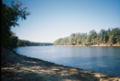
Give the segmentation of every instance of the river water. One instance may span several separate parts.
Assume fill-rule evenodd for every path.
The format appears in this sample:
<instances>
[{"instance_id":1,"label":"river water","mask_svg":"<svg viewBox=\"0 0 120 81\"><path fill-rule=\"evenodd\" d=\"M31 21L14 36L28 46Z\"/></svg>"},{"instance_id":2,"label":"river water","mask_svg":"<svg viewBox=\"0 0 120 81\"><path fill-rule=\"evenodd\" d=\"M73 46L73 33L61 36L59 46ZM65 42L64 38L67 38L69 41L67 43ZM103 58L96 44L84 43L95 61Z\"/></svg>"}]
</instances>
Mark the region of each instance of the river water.
<instances>
[{"instance_id":1,"label":"river water","mask_svg":"<svg viewBox=\"0 0 120 81\"><path fill-rule=\"evenodd\" d=\"M29 56L27 57L32 57L40 59L51 62L62 65L74 67L83 69L92 71L97 72L104 73L117 76L120 76L120 47L78 47L62 46L28 46L26 47L20 47L16 48L16 52L22 55Z\"/></svg>"}]
</instances>

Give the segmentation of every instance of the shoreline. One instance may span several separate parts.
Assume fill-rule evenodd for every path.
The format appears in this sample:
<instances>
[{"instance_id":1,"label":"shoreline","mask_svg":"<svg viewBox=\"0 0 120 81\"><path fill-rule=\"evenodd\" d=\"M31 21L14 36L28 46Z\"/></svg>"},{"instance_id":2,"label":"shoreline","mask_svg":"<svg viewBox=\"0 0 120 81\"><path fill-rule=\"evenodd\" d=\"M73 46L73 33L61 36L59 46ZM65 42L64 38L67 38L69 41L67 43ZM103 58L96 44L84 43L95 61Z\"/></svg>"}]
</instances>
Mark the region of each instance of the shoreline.
<instances>
[{"instance_id":1,"label":"shoreline","mask_svg":"<svg viewBox=\"0 0 120 81\"><path fill-rule=\"evenodd\" d=\"M53 45L56 46L69 46L82 47L120 47L120 44L112 44L114 45L106 44L96 44L92 45Z\"/></svg>"},{"instance_id":2,"label":"shoreline","mask_svg":"<svg viewBox=\"0 0 120 81\"><path fill-rule=\"evenodd\" d=\"M4 49L3 48L2 52L4 55L3 54L2 65L2 69L1 67L2 75L2 81L119 81L120 79L120 77L115 76L111 76L107 74L104 74L90 71L77 68L70 67L66 66L60 65L46 61L41 60L34 58L29 57L17 54L17 53L9 51L10 50Z\"/></svg>"}]
</instances>

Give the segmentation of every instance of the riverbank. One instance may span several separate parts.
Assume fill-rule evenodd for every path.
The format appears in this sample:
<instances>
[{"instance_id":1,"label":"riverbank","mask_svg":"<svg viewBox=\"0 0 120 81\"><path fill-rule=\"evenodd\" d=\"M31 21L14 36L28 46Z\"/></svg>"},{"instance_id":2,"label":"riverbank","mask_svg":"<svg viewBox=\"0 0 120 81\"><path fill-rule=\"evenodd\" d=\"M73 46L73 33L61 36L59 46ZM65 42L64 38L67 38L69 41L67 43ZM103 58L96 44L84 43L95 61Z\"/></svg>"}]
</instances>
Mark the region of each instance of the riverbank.
<instances>
[{"instance_id":1,"label":"riverbank","mask_svg":"<svg viewBox=\"0 0 120 81\"><path fill-rule=\"evenodd\" d=\"M2 65L1 69L2 73L2 81L119 81L120 79L120 77L110 76L110 75L98 73L84 70L76 68L69 67L61 65L59 65L45 61L33 58L32 58L17 54L14 52L10 51L6 49L2 49Z\"/></svg>"},{"instance_id":2,"label":"riverbank","mask_svg":"<svg viewBox=\"0 0 120 81\"><path fill-rule=\"evenodd\" d=\"M88 46L89 47L120 47L120 46L119 42L118 44L99 44L87 45L54 45L57 46L71 46L82 47L80 46L84 47Z\"/></svg>"}]
</instances>

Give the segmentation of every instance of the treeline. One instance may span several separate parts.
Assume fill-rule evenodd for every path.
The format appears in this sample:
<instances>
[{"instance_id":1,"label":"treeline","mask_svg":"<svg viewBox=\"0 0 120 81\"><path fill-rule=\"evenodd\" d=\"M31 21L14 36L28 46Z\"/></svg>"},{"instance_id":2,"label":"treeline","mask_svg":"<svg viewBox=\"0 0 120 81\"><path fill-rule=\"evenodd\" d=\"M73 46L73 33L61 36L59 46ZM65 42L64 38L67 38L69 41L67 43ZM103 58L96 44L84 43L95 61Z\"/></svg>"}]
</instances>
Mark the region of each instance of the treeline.
<instances>
[{"instance_id":1,"label":"treeline","mask_svg":"<svg viewBox=\"0 0 120 81\"><path fill-rule=\"evenodd\" d=\"M33 42L26 40L18 40L17 45L18 46L45 46L54 45L51 43L45 43Z\"/></svg>"},{"instance_id":2,"label":"treeline","mask_svg":"<svg viewBox=\"0 0 120 81\"><path fill-rule=\"evenodd\" d=\"M107 44L111 45L116 44L120 44L120 28L112 28L114 29L109 29L107 30L101 29L99 33L98 33L94 30L92 30L88 33L90 34L84 33L75 33L67 37L63 38L61 38L55 41L54 44L57 45L94 45L98 44L96 45L103 44Z\"/></svg>"}]
</instances>

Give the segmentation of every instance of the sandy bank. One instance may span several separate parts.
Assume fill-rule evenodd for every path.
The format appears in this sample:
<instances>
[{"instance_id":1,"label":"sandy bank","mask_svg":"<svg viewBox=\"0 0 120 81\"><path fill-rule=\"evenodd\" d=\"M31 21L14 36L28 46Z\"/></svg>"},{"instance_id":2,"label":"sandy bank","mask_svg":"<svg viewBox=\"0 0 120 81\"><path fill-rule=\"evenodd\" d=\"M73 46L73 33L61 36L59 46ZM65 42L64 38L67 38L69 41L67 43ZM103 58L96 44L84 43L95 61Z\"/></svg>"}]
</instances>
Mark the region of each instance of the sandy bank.
<instances>
[{"instance_id":1,"label":"sandy bank","mask_svg":"<svg viewBox=\"0 0 120 81\"><path fill-rule=\"evenodd\" d=\"M12 52L6 49L2 49L2 68L1 66L2 74L2 81L120 81L120 77L111 76L104 74L88 71L76 68L69 67L65 66L59 65L45 61L39 60L34 58L30 58L25 56L19 55L14 52Z\"/></svg>"},{"instance_id":2,"label":"sandy bank","mask_svg":"<svg viewBox=\"0 0 120 81\"><path fill-rule=\"evenodd\" d=\"M57 46L70 46L83 47L87 47L85 46L92 47L120 47L120 44L95 44L91 45L54 45Z\"/></svg>"}]
</instances>

